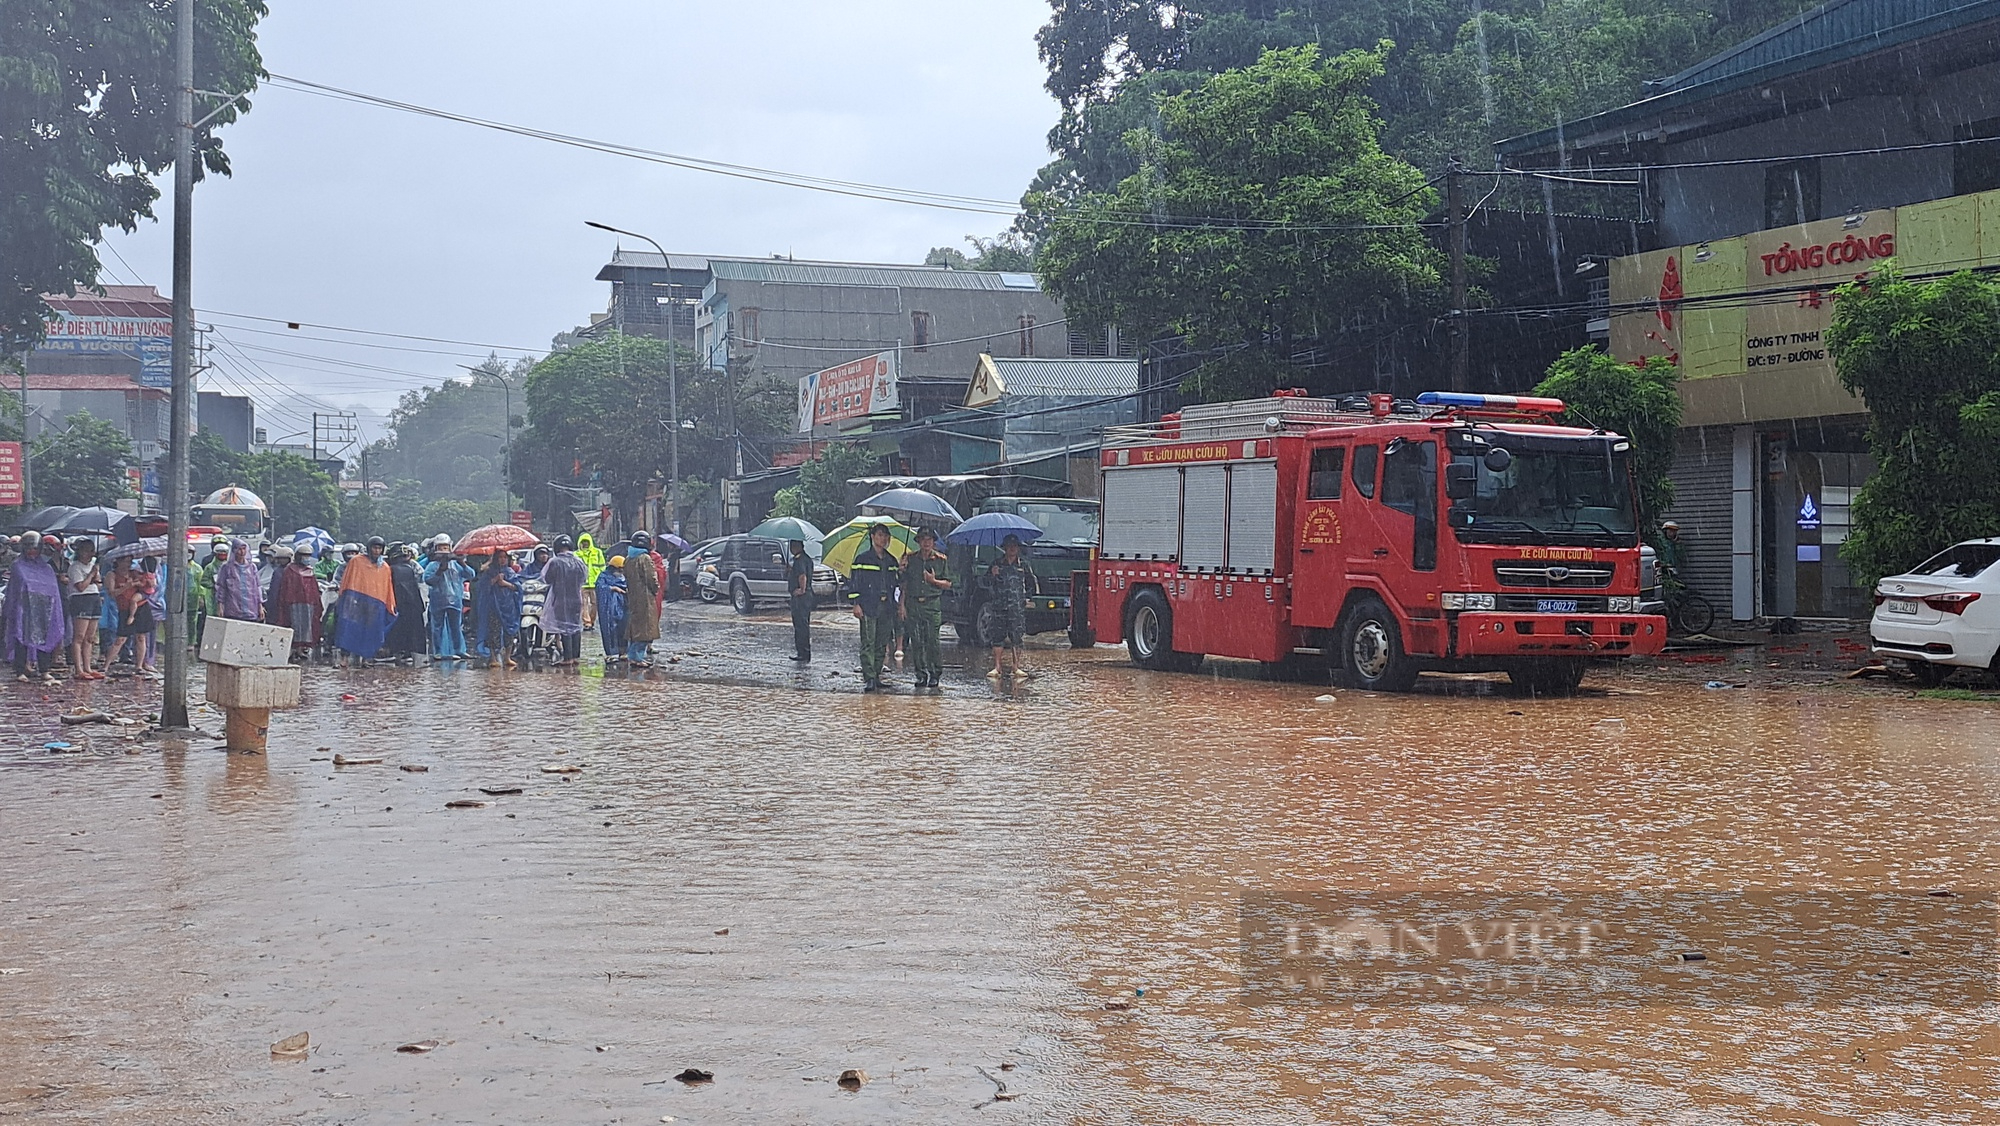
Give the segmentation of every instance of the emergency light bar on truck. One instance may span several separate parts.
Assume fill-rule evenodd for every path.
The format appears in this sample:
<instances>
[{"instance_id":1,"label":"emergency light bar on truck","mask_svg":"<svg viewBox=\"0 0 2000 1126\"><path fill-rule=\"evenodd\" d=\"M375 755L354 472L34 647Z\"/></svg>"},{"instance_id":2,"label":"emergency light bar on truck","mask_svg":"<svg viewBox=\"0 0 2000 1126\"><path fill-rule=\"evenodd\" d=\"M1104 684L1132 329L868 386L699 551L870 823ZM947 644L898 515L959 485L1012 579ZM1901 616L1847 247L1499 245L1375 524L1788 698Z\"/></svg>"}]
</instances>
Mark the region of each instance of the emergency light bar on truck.
<instances>
[{"instance_id":1,"label":"emergency light bar on truck","mask_svg":"<svg viewBox=\"0 0 2000 1126\"><path fill-rule=\"evenodd\" d=\"M1542 417L1560 414L1567 410L1563 400L1552 398L1431 391L1418 395L1415 401L1420 406L1437 406L1461 414L1469 414Z\"/></svg>"}]
</instances>

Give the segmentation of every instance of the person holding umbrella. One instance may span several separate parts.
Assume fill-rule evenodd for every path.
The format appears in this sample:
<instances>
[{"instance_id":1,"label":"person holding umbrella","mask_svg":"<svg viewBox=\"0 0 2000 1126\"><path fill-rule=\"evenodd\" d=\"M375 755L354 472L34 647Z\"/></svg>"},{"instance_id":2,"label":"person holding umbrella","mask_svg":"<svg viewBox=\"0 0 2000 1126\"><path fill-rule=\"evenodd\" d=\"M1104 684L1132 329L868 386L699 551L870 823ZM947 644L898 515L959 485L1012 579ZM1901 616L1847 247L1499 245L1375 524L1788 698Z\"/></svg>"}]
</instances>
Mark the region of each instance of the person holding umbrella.
<instances>
[{"instance_id":1,"label":"person holding umbrella","mask_svg":"<svg viewBox=\"0 0 2000 1126\"><path fill-rule=\"evenodd\" d=\"M4 625L4 641L19 683L30 683L32 671L45 685L58 683L50 673L51 660L67 639L62 600L61 581L47 556L39 534L25 533L18 542L20 554L10 566L4 610L0 610L0 625Z\"/></svg>"},{"instance_id":2,"label":"person holding umbrella","mask_svg":"<svg viewBox=\"0 0 2000 1126\"><path fill-rule=\"evenodd\" d=\"M97 622L101 607L102 587L94 541L88 537L78 537L73 544L74 557L67 567L64 578L71 632L71 665L78 680L100 680L105 675L93 669L92 660L97 642Z\"/></svg>"},{"instance_id":3,"label":"person holding umbrella","mask_svg":"<svg viewBox=\"0 0 2000 1126\"><path fill-rule=\"evenodd\" d=\"M880 690L883 667L892 635L897 630L902 610L896 599L900 572L898 564L890 549L892 534L886 525L878 524L869 529L869 548L855 557L850 572L848 597L860 626L860 654L864 694Z\"/></svg>"},{"instance_id":4,"label":"person holding umbrella","mask_svg":"<svg viewBox=\"0 0 2000 1126\"><path fill-rule=\"evenodd\" d=\"M503 665L509 668L515 667L511 646L520 632L521 600L521 579L508 551L495 548L475 579L475 606L477 611L479 652L487 659L487 668Z\"/></svg>"},{"instance_id":5,"label":"person holding umbrella","mask_svg":"<svg viewBox=\"0 0 2000 1126\"><path fill-rule=\"evenodd\" d=\"M936 549L936 531L925 525L916 531L918 548L906 557L902 566L902 606L910 665L915 670L915 688L939 687L943 667L939 637L942 620L940 600L943 591L950 589L946 557Z\"/></svg>"},{"instance_id":6,"label":"person holding umbrella","mask_svg":"<svg viewBox=\"0 0 2000 1126\"><path fill-rule=\"evenodd\" d=\"M814 562L802 539L791 539L788 546L792 553L787 566L790 610L794 632L795 654L792 660L799 663L808 663L811 659L811 645L810 624L815 602L812 586Z\"/></svg>"},{"instance_id":7,"label":"person holding umbrella","mask_svg":"<svg viewBox=\"0 0 2000 1126\"><path fill-rule=\"evenodd\" d=\"M1000 611L1001 636L994 638L993 652L994 668L988 675L997 679L1003 675L1003 659L1007 649L1012 651L1014 673L1025 680L1032 676L1022 663L1026 625L1026 599L1038 590L1036 576L1021 555L1022 541L1017 534L1007 534L1002 541L1002 556L993 563L989 570L995 593L995 603Z\"/></svg>"}]
</instances>

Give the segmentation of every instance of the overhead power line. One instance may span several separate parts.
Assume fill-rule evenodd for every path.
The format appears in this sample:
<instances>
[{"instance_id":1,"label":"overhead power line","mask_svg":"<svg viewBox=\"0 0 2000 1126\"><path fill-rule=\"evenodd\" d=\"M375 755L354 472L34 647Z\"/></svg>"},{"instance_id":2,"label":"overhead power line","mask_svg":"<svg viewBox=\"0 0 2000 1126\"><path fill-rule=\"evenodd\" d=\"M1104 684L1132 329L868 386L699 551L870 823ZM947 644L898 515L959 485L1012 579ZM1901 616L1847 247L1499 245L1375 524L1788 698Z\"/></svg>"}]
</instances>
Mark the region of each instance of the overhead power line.
<instances>
[{"instance_id":1,"label":"overhead power line","mask_svg":"<svg viewBox=\"0 0 2000 1126\"><path fill-rule=\"evenodd\" d=\"M334 100L369 105L612 155L696 171L781 186L914 206L1013 217L1021 212L1017 202L844 180L714 160L483 118L273 73L268 78L278 87ZM1108 211L1082 217L1096 223L1166 229L1197 229L1214 228L1279 231L1340 231L1415 230L1426 226L1419 222L1307 224L1239 217L1189 216L1156 217L1141 213Z\"/></svg>"}]
</instances>

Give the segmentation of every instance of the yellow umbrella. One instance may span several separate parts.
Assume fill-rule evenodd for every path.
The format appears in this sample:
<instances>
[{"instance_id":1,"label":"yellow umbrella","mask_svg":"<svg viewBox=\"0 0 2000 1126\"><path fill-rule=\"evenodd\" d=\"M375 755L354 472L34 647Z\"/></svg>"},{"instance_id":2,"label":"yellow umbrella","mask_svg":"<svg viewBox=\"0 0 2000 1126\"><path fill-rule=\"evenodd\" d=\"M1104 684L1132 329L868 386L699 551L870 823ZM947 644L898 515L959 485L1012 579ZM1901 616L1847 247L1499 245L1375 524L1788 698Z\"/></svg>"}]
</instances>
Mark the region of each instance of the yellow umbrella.
<instances>
[{"instance_id":1,"label":"yellow umbrella","mask_svg":"<svg viewBox=\"0 0 2000 1126\"><path fill-rule=\"evenodd\" d=\"M915 532L890 516L864 516L856 518L827 534L823 542L822 562L844 575L850 574L856 557L867 548L868 539L874 527L886 527L890 533L889 552L899 561L915 547Z\"/></svg>"}]
</instances>

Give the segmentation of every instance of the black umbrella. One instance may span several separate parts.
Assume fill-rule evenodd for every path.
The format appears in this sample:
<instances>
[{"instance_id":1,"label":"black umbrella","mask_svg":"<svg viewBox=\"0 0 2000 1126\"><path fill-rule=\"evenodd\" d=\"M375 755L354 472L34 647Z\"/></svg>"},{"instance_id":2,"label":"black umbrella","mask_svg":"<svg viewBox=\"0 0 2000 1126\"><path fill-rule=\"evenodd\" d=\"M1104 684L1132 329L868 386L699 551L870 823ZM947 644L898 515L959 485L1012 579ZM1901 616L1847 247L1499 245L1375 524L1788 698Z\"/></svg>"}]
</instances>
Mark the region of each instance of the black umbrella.
<instances>
[{"instance_id":1,"label":"black umbrella","mask_svg":"<svg viewBox=\"0 0 2000 1126\"><path fill-rule=\"evenodd\" d=\"M80 511L76 506L54 505L39 509L29 515L15 526L19 530L49 531Z\"/></svg>"},{"instance_id":2,"label":"black umbrella","mask_svg":"<svg viewBox=\"0 0 2000 1126\"><path fill-rule=\"evenodd\" d=\"M111 536L120 544L134 543L138 540L135 516L118 509L100 506L77 510L57 525L40 530L66 535L100 535Z\"/></svg>"}]
</instances>

